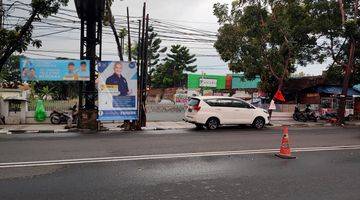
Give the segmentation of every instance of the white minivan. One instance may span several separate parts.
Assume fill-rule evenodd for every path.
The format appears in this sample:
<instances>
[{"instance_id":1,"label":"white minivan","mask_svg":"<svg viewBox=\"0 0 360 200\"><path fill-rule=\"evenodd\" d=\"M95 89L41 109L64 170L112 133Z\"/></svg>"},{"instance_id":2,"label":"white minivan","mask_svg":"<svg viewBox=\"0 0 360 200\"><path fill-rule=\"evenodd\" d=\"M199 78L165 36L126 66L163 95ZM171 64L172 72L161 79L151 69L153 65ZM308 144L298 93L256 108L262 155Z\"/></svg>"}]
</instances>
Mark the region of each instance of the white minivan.
<instances>
[{"instance_id":1,"label":"white minivan","mask_svg":"<svg viewBox=\"0 0 360 200\"><path fill-rule=\"evenodd\" d=\"M251 125L258 129L262 129L265 125L269 123L269 115L267 111L261 108L257 108L241 99L237 98L228 97L210 96L206 96L202 97L193 97L189 100L188 107L186 111L184 121L195 124L199 128L205 126L210 130L213 130L217 128L222 125Z\"/></svg>"}]
</instances>

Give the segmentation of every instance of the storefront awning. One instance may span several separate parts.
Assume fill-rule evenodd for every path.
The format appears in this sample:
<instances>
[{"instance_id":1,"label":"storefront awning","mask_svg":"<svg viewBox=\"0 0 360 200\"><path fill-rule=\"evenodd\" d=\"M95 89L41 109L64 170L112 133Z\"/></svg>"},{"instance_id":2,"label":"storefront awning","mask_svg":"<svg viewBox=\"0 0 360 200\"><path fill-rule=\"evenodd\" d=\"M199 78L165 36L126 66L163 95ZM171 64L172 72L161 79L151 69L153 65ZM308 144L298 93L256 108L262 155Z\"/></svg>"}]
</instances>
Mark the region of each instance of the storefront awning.
<instances>
[{"instance_id":1,"label":"storefront awning","mask_svg":"<svg viewBox=\"0 0 360 200\"><path fill-rule=\"evenodd\" d=\"M360 84L356 85L352 88L355 90L360 93Z\"/></svg>"},{"instance_id":2,"label":"storefront awning","mask_svg":"<svg viewBox=\"0 0 360 200\"><path fill-rule=\"evenodd\" d=\"M336 95L340 95L342 92L342 87L336 86L320 86L316 88L316 91L320 93L331 94ZM351 88L349 88L348 91L347 96L349 96L360 95L360 92L358 92L355 90Z\"/></svg>"}]
</instances>

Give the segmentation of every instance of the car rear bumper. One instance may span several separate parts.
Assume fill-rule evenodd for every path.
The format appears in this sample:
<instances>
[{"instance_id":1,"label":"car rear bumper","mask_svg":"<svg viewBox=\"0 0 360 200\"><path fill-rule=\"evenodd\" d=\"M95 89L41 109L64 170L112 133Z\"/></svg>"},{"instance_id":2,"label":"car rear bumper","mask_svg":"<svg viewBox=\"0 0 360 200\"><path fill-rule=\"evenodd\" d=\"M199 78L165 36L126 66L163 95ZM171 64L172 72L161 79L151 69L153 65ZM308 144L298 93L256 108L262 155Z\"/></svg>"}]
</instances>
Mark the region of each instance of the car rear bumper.
<instances>
[{"instance_id":1,"label":"car rear bumper","mask_svg":"<svg viewBox=\"0 0 360 200\"><path fill-rule=\"evenodd\" d=\"M186 118L183 118L183 122L184 121L188 123L197 124L200 122L197 122L195 118L188 117L184 117Z\"/></svg>"}]
</instances>

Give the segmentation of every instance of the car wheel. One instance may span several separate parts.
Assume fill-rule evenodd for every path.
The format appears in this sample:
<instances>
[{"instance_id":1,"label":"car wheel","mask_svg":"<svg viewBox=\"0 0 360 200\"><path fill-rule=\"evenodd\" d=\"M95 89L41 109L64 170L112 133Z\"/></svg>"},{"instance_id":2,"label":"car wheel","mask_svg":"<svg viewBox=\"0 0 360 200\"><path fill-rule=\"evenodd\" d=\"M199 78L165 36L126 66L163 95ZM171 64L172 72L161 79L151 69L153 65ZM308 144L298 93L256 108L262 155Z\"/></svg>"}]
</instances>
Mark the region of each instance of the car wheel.
<instances>
[{"instance_id":1,"label":"car wheel","mask_svg":"<svg viewBox=\"0 0 360 200\"><path fill-rule=\"evenodd\" d=\"M216 118L212 118L208 119L208 120L206 124L207 129L212 130L214 130L218 128L220 124L219 120Z\"/></svg>"},{"instance_id":2,"label":"car wheel","mask_svg":"<svg viewBox=\"0 0 360 200\"><path fill-rule=\"evenodd\" d=\"M257 129L263 129L265 125L265 121L262 117L258 117L254 120L253 125L253 127Z\"/></svg>"}]
</instances>

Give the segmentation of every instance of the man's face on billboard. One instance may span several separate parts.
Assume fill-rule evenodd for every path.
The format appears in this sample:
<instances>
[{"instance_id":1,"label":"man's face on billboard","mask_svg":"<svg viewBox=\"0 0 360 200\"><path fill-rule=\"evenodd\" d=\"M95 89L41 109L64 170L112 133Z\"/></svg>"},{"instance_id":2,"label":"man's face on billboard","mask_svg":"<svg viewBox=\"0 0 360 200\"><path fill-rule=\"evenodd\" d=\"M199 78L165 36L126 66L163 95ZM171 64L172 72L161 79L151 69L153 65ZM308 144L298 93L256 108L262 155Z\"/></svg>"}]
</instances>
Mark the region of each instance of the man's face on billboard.
<instances>
[{"instance_id":1,"label":"man's face on billboard","mask_svg":"<svg viewBox=\"0 0 360 200\"><path fill-rule=\"evenodd\" d=\"M121 75L123 67L122 64L118 63L116 65L115 63L114 69L114 73L119 76Z\"/></svg>"},{"instance_id":2,"label":"man's face on billboard","mask_svg":"<svg viewBox=\"0 0 360 200\"><path fill-rule=\"evenodd\" d=\"M69 64L71 65L68 65L68 68L69 72L73 72L75 70L75 66L73 64Z\"/></svg>"},{"instance_id":3,"label":"man's face on billboard","mask_svg":"<svg viewBox=\"0 0 360 200\"><path fill-rule=\"evenodd\" d=\"M85 71L84 72L88 69L87 68L86 64L81 64L81 71Z\"/></svg>"},{"instance_id":4,"label":"man's face on billboard","mask_svg":"<svg viewBox=\"0 0 360 200\"><path fill-rule=\"evenodd\" d=\"M35 77L35 70L33 69L30 70L30 75L31 77Z\"/></svg>"},{"instance_id":5,"label":"man's face on billboard","mask_svg":"<svg viewBox=\"0 0 360 200\"><path fill-rule=\"evenodd\" d=\"M25 67L24 69L23 67L22 76L26 76L28 73L28 68Z\"/></svg>"}]
</instances>

